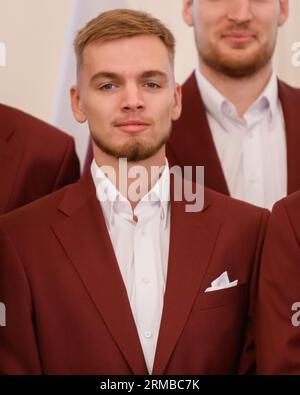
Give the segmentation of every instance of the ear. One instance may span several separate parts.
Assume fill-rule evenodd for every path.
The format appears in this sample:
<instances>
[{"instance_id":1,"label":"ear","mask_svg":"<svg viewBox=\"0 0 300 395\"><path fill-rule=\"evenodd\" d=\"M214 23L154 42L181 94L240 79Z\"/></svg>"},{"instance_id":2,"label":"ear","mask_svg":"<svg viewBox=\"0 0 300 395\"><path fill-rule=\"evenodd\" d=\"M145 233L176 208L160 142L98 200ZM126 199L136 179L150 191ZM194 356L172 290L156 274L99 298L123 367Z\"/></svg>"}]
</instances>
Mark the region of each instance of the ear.
<instances>
[{"instance_id":1,"label":"ear","mask_svg":"<svg viewBox=\"0 0 300 395\"><path fill-rule=\"evenodd\" d=\"M278 26L282 26L284 24L288 17L289 13L289 0L279 0L280 4L280 13L279 17Z\"/></svg>"},{"instance_id":2,"label":"ear","mask_svg":"<svg viewBox=\"0 0 300 395\"><path fill-rule=\"evenodd\" d=\"M193 0L183 0L183 13L182 13L184 21L185 21L188 26L193 26L193 16L192 12Z\"/></svg>"},{"instance_id":3,"label":"ear","mask_svg":"<svg viewBox=\"0 0 300 395\"><path fill-rule=\"evenodd\" d=\"M175 121L180 117L182 108L182 95L181 86L178 84L176 84L174 94L174 102L172 112L172 121Z\"/></svg>"},{"instance_id":4,"label":"ear","mask_svg":"<svg viewBox=\"0 0 300 395\"><path fill-rule=\"evenodd\" d=\"M74 116L76 120L80 123L84 123L86 120L86 118L80 98L78 85L75 85L71 87L70 91L71 105Z\"/></svg>"}]
</instances>

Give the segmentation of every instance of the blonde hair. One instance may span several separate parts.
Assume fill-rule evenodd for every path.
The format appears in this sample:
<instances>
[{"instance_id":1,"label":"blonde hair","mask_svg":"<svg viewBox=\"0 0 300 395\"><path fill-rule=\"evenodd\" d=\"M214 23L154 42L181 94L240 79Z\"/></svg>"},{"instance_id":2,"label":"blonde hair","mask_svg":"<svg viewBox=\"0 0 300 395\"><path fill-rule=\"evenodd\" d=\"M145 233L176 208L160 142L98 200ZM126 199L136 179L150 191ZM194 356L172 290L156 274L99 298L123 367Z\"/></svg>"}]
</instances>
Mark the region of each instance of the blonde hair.
<instances>
[{"instance_id":1,"label":"blonde hair","mask_svg":"<svg viewBox=\"0 0 300 395\"><path fill-rule=\"evenodd\" d=\"M169 29L159 20L144 12L126 9L116 9L102 13L85 25L77 34L74 41L74 47L77 60L77 68L81 65L83 49L90 43L99 40L108 41L131 37L139 35L152 35L157 37L161 40L168 50L171 57L172 62L174 61L175 51L175 38Z\"/></svg>"}]
</instances>

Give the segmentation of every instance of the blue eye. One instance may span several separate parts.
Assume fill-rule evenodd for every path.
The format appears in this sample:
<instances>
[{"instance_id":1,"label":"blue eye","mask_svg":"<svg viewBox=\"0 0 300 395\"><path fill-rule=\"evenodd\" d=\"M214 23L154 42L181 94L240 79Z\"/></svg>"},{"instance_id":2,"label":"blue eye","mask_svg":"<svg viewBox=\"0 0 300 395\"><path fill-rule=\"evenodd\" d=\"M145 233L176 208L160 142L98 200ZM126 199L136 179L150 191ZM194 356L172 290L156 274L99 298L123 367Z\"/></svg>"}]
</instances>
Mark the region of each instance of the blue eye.
<instances>
[{"instance_id":1,"label":"blue eye","mask_svg":"<svg viewBox=\"0 0 300 395\"><path fill-rule=\"evenodd\" d=\"M160 88L160 85L154 82L149 82L145 84L146 86L152 89L155 89Z\"/></svg>"},{"instance_id":2,"label":"blue eye","mask_svg":"<svg viewBox=\"0 0 300 395\"><path fill-rule=\"evenodd\" d=\"M115 86L113 83L107 83L105 84L100 86L99 89L102 90L110 90L116 87Z\"/></svg>"}]
</instances>

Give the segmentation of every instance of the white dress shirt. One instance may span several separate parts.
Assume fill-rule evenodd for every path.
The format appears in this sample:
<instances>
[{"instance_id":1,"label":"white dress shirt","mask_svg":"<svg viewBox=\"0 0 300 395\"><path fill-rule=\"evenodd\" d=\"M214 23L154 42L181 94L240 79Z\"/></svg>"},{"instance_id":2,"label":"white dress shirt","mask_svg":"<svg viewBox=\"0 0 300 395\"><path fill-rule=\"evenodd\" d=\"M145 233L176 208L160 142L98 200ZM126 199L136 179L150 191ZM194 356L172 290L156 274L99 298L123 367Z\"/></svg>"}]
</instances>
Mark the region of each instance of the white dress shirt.
<instances>
[{"instance_id":1,"label":"white dress shirt","mask_svg":"<svg viewBox=\"0 0 300 395\"><path fill-rule=\"evenodd\" d=\"M274 203L287 195L287 162L285 128L283 114L278 95L277 79L274 72L271 77L262 94L246 112L241 119L238 114L234 105L222 96L218 90L196 69L196 76L197 82L206 108L208 120L212 135L229 190L231 196L265 208L271 209Z\"/></svg>"},{"instance_id":2,"label":"white dress shirt","mask_svg":"<svg viewBox=\"0 0 300 395\"><path fill-rule=\"evenodd\" d=\"M170 177L168 163L164 168L161 176L149 193L140 200L133 211L130 203L114 186L94 160L91 166L92 177L97 190L97 197L100 202L121 274L126 288L129 301L149 373L152 372L156 347L160 325L166 281L169 249L170 225L169 201L170 191ZM103 189L109 198L103 202ZM133 219L133 214L138 218L136 223Z\"/></svg>"}]
</instances>

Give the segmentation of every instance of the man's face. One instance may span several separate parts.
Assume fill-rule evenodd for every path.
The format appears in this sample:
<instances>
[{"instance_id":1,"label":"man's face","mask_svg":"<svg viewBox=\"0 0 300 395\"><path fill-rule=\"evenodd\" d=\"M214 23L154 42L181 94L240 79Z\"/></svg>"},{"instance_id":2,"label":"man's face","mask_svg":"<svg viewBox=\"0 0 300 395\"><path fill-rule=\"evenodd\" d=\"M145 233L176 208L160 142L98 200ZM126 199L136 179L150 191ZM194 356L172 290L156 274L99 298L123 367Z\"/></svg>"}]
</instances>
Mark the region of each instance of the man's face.
<instances>
[{"instance_id":1,"label":"man's face","mask_svg":"<svg viewBox=\"0 0 300 395\"><path fill-rule=\"evenodd\" d=\"M88 121L91 134L96 149L116 158L125 157L130 161L137 161L149 158L162 149L170 134L172 120L176 120L180 114L180 89L174 82L172 62L167 49L158 37L148 35L142 35L110 41L98 41L88 44L84 50L78 76L78 85L71 89L72 108L76 119L80 122Z\"/></svg>"},{"instance_id":2,"label":"man's face","mask_svg":"<svg viewBox=\"0 0 300 395\"><path fill-rule=\"evenodd\" d=\"M278 27L284 23L288 15L288 0L184 0L183 17L187 24L194 27L197 48L201 63L223 74L236 78L246 77L255 73L270 62L275 48Z\"/></svg>"}]
</instances>

